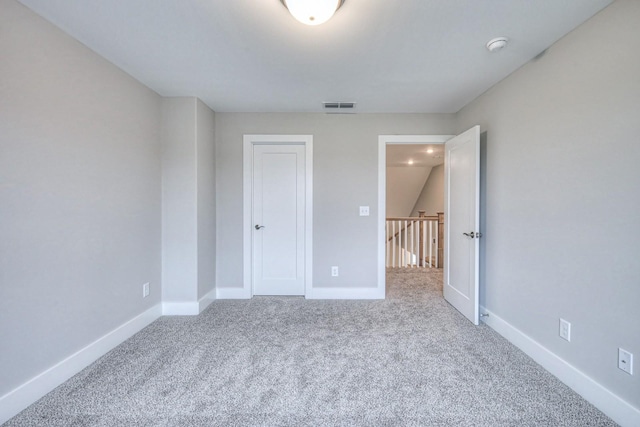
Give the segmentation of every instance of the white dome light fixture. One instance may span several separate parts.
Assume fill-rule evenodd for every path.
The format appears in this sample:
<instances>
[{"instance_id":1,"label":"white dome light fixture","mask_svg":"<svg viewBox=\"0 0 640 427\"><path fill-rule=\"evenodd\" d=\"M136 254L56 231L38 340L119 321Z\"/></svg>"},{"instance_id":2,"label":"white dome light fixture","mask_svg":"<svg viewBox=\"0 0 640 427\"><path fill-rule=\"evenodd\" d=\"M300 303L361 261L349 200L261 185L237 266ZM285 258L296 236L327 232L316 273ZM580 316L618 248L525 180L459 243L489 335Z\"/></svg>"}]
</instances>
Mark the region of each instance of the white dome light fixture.
<instances>
[{"instance_id":1,"label":"white dome light fixture","mask_svg":"<svg viewBox=\"0 0 640 427\"><path fill-rule=\"evenodd\" d=\"M487 42L486 47L490 52L496 52L506 47L509 40L505 37L497 37Z\"/></svg>"},{"instance_id":2,"label":"white dome light fixture","mask_svg":"<svg viewBox=\"0 0 640 427\"><path fill-rule=\"evenodd\" d=\"M294 18L300 22L307 25L319 25L328 21L340 7L341 7L345 0L280 0L289 11Z\"/></svg>"}]
</instances>

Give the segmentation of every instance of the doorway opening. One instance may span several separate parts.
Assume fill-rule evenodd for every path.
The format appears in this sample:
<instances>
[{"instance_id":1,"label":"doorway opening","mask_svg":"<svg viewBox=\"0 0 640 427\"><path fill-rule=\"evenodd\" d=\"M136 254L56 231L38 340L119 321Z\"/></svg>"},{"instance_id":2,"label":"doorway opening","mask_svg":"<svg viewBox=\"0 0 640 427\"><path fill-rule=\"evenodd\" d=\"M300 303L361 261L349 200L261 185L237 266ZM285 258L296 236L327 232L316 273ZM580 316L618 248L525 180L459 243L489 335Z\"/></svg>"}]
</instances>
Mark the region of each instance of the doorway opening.
<instances>
[{"instance_id":1,"label":"doorway opening","mask_svg":"<svg viewBox=\"0 0 640 427\"><path fill-rule=\"evenodd\" d=\"M438 233L438 212L444 211L437 208L441 206L437 200L444 194L444 187L440 188L441 193L426 201L427 195L418 204L432 171L436 168L435 177L444 164L444 143L454 135L379 135L379 157L378 210L380 214L378 224L378 278L379 286L386 290L386 275L387 267L396 268L437 268L443 257L437 250L443 246L438 240L442 235L442 230ZM428 209L421 209L423 204ZM421 214L424 219L417 219ZM429 184L434 185L436 179Z\"/></svg>"},{"instance_id":2,"label":"doorway opening","mask_svg":"<svg viewBox=\"0 0 640 427\"><path fill-rule=\"evenodd\" d=\"M433 269L443 267L444 202L444 144L391 144L386 146L386 232L385 236L386 246L385 264L387 268Z\"/></svg>"},{"instance_id":3,"label":"doorway opening","mask_svg":"<svg viewBox=\"0 0 640 427\"><path fill-rule=\"evenodd\" d=\"M393 228L390 236L387 225L387 147L397 145L444 145L444 215L442 247L443 269L443 297L473 323L479 325L479 239L481 235L479 227L480 126L476 126L456 136L442 135L379 135L379 170L378 195L379 199L378 246L378 284L386 291L387 248L398 249L401 255L400 261L402 266L406 266L408 257L410 267L426 263L424 257L427 246L419 247L414 252L415 238L411 240L410 251L394 242L389 246L388 239L396 237ZM414 234L416 229L423 228L412 224L416 223L425 226L419 221L410 218L401 224L400 228L407 243L408 229L411 225ZM425 235L423 229L417 233L419 246ZM404 159L403 162L416 164L418 159ZM433 242L433 235L428 237L429 244ZM428 255L429 264L434 260ZM405 206L411 205L411 197Z\"/></svg>"}]
</instances>

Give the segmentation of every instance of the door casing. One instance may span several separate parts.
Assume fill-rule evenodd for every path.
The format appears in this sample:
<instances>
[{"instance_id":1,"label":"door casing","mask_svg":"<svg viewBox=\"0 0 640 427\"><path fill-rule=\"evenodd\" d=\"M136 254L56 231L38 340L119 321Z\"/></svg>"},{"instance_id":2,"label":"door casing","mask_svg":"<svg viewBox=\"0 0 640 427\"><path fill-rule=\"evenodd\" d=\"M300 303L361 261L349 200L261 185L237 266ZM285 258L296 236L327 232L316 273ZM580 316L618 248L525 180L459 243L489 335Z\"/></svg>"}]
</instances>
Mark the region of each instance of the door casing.
<instances>
[{"instance_id":1,"label":"door casing","mask_svg":"<svg viewBox=\"0 0 640 427\"><path fill-rule=\"evenodd\" d=\"M265 145L283 145L292 144L305 145L305 239L304 245L305 257L304 263L305 273L305 295L309 295L312 288L312 276L313 222L313 135L243 135L243 289L242 293L245 298L253 297L252 278L252 227L253 179L253 146L258 144Z\"/></svg>"}]
</instances>

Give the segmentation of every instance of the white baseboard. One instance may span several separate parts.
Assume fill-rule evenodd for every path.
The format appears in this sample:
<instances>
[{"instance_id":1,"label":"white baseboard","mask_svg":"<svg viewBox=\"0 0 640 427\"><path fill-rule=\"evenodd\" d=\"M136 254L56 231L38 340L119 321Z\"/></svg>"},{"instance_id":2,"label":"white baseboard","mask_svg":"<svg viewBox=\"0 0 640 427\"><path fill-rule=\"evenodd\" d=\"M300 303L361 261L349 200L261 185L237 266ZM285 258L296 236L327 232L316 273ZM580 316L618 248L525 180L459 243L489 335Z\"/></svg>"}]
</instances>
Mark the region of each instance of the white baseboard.
<instances>
[{"instance_id":1,"label":"white baseboard","mask_svg":"<svg viewBox=\"0 0 640 427\"><path fill-rule=\"evenodd\" d=\"M305 298L310 299L385 299L385 291L378 288L326 288L313 287L306 290ZM216 295L217 299L250 299L252 296L250 291L246 288L234 287L220 287L216 289Z\"/></svg>"},{"instance_id":2,"label":"white baseboard","mask_svg":"<svg viewBox=\"0 0 640 427\"><path fill-rule=\"evenodd\" d=\"M161 305L158 304L125 323L33 378L0 398L0 424L2 424L35 402L58 386L66 381L105 354L160 317L162 313Z\"/></svg>"},{"instance_id":3,"label":"white baseboard","mask_svg":"<svg viewBox=\"0 0 640 427\"><path fill-rule=\"evenodd\" d=\"M483 322L516 346L543 367L620 425L624 427L640 426L640 409L633 406L546 348L495 314L481 307L481 312L490 315L482 318Z\"/></svg>"},{"instance_id":4,"label":"white baseboard","mask_svg":"<svg viewBox=\"0 0 640 427\"><path fill-rule=\"evenodd\" d=\"M237 287L216 287L216 299L251 299L251 293L248 289Z\"/></svg>"},{"instance_id":5,"label":"white baseboard","mask_svg":"<svg viewBox=\"0 0 640 427\"><path fill-rule=\"evenodd\" d=\"M385 293L384 289L376 288L344 288L314 287L307 290L306 299L361 299L365 300L378 299L385 299Z\"/></svg>"},{"instance_id":6,"label":"white baseboard","mask_svg":"<svg viewBox=\"0 0 640 427\"><path fill-rule=\"evenodd\" d=\"M215 301L216 297L217 290L214 288L200 299L198 303L199 305L199 313L202 313L209 305Z\"/></svg>"},{"instance_id":7,"label":"white baseboard","mask_svg":"<svg viewBox=\"0 0 640 427\"><path fill-rule=\"evenodd\" d=\"M213 289L197 301L175 302L162 302L162 315L168 316L181 315L198 315L208 307L216 298L216 289Z\"/></svg>"}]
</instances>

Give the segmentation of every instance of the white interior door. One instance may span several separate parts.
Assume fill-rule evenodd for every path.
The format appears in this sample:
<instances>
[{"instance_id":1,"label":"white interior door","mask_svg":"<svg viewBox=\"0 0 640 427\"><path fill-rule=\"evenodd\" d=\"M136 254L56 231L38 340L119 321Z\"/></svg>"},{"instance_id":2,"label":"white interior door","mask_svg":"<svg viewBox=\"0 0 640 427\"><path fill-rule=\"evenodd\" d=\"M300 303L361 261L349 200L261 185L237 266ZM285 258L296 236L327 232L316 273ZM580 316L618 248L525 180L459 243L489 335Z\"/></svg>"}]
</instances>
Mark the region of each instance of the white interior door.
<instances>
[{"instance_id":1,"label":"white interior door","mask_svg":"<svg viewBox=\"0 0 640 427\"><path fill-rule=\"evenodd\" d=\"M474 324L479 324L479 237L481 236L479 228L479 181L480 127L476 126L451 139L445 143L445 227L444 250L444 284L443 288L444 298Z\"/></svg>"},{"instance_id":2,"label":"white interior door","mask_svg":"<svg viewBox=\"0 0 640 427\"><path fill-rule=\"evenodd\" d=\"M253 172L252 217L253 221L252 232L252 283L254 295L305 295L305 145L265 145L255 144L253 148Z\"/></svg>"}]
</instances>

